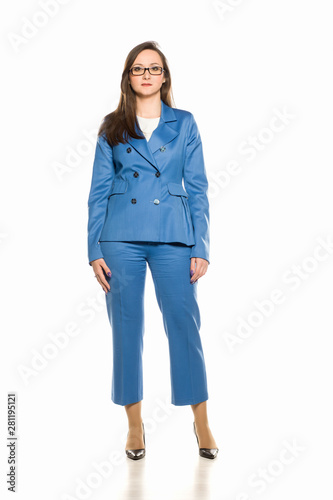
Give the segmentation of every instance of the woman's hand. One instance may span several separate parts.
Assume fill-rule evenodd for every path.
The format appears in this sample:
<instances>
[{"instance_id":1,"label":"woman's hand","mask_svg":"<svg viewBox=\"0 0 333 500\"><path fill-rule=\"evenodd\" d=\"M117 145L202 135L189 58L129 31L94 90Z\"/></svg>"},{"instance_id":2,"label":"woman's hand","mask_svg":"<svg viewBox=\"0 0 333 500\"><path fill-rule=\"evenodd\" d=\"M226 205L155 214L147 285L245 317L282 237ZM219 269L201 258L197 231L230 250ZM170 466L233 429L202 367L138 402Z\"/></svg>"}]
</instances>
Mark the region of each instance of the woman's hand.
<instances>
[{"instance_id":1,"label":"woman's hand","mask_svg":"<svg viewBox=\"0 0 333 500\"><path fill-rule=\"evenodd\" d=\"M106 264L104 258L94 260L91 264L97 280L101 285L106 294L110 289L110 286L106 279L105 275L106 273L110 278L112 273ZM104 273L105 270L105 274Z\"/></svg>"},{"instance_id":2,"label":"woman's hand","mask_svg":"<svg viewBox=\"0 0 333 500\"><path fill-rule=\"evenodd\" d=\"M191 275L193 270L193 274L191 278L191 284L198 280L201 277L205 274L208 268L209 262L205 259L197 257L193 257L191 259L190 272Z\"/></svg>"}]
</instances>

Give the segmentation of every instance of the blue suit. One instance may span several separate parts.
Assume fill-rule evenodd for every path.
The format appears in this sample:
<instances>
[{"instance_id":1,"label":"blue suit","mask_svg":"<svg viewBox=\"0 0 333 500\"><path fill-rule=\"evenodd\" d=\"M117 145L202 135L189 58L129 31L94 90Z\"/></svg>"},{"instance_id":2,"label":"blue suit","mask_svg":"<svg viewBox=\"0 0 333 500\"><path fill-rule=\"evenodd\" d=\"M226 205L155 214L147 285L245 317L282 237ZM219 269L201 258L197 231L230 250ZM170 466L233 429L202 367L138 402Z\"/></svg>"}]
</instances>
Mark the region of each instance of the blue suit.
<instances>
[{"instance_id":1,"label":"blue suit","mask_svg":"<svg viewBox=\"0 0 333 500\"><path fill-rule=\"evenodd\" d=\"M207 194L208 185L204 163L200 135L193 115L187 111L172 108L161 102L161 118L149 141L145 139L132 139L111 148L103 135L97 142L89 200L88 243L89 262L102 257L113 274L105 279L110 283L110 290L106 295L106 304L113 337L113 371L111 399L115 404L126 405L143 400L143 369L142 362L144 331L144 294L147 263L152 274L157 301L162 314L165 332L168 340L170 359L171 403L175 405L186 405L199 403L208 399L207 380L204 356L199 332L201 324L200 313L197 300L198 281L192 284L190 280L190 257L201 257L209 261L209 208Z\"/></svg>"},{"instance_id":2,"label":"blue suit","mask_svg":"<svg viewBox=\"0 0 333 500\"><path fill-rule=\"evenodd\" d=\"M191 247L190 257L201 257L209 261L209 204L207 195L208 187L200 134L193 115L187 111L169 107L161 100L161 115L159 125L153 132L149 142L145 139L130 139L125 143L112 147L108 144L104 135L98 138L96 147L91 186L88 202L89 213L88 230L88 254L89 262L103 257L99 241L140 241L163 242L181 242ZM184 178L184 188L181 182Z\"/></svg>"}]
</instances>

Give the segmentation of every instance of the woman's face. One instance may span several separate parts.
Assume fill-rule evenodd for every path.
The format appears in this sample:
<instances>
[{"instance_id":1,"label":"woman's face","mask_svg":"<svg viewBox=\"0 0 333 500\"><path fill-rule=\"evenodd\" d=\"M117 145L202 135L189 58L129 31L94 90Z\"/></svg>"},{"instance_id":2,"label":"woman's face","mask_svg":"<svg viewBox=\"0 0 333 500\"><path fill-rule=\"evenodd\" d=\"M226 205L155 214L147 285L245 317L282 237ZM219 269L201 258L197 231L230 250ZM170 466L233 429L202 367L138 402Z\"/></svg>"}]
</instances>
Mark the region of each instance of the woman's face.
<instances>
[{"instance_id":1,"label":"woman's face","mask_svg":"<svg viewBox=\"0 0 333 500\"><path fill-rule=\"evenodd\" d=\"M130 71L129 76L130 83L133 90L139 97L147 97L159 92L165 79L164 72L160 75L151 75L147 69L144 74L139 76L137 75L133 75ZM146 49L139 53L131 67L143 67L143 68L159 66L163 68L161 57L156 51L150 49Z\"/></svg>"}]
</instances>

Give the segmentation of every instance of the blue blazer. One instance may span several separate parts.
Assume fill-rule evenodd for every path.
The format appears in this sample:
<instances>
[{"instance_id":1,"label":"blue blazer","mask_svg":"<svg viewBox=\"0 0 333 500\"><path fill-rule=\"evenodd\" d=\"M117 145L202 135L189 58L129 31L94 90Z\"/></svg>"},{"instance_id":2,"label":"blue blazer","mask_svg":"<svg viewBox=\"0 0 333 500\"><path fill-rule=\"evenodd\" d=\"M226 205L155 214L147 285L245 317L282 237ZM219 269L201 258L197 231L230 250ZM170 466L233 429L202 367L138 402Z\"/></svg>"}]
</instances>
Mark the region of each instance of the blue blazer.
<instances>
[{"instance_id":1,"label":"blue blazer","mask_svg":"<svg viewBox=\"0 0 333 500\"><path fill-rule=\"evenodd\" d=\"M104 134L97 139L90 191L88 201L88 256L90 266L92 261L103 257L99 242L106 241L180 242L192 247L190 256L204 258L209 262L209 219L208 182L205 168L201 138L195 119L190 112L168 106L161 99L161 116L157 128L153 131L150 140L130 138L126 143L110 147ZM140 128L136 127L137 133L142 134Z\"/></svg>"}]
</instances>

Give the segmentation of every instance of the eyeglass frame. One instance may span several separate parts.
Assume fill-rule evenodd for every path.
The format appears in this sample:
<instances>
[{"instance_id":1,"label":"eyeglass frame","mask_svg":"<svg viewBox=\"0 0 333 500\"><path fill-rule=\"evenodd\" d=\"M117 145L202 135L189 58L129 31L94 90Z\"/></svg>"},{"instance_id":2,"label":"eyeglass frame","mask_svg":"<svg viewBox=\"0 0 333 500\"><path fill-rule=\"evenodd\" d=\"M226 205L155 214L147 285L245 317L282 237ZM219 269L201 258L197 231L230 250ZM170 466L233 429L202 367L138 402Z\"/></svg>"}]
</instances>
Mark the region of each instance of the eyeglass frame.
<instances>
[{"instance_id":1,"label":"eyeglass frame","mask_svg":"<svg viewBox=\"0 0 333 500\"><path fill-rule=\"evenodd\" d=\"M162 71L160 74L156 75L150 73L150 69L152 68L146 67L148 68L144 68L140 66L137 67L141 67L139 68L144 69L144 73L139 75L137 75L133 74L132 70L136 67L134 66L131 68L130 68L128 72L129 72L133 75L131 76L144 76L146 72L147 69L149 73L152 76L161 76L165 70L164 68L158 65L155 66L152 67L154 67L158 66L159 67L163 70Z\"/></svg>"}]
</instances>

